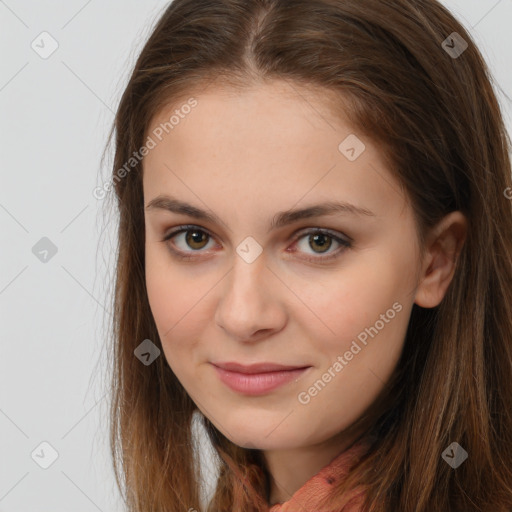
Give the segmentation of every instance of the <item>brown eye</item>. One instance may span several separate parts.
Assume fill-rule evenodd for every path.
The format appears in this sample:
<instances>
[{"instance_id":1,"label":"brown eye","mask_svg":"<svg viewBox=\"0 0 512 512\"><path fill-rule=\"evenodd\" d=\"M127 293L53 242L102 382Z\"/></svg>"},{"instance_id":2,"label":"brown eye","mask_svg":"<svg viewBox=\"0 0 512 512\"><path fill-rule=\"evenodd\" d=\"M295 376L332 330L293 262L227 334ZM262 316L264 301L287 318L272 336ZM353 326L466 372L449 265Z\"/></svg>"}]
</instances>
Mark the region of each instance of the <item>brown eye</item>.
<instances>
[{"instance_id":1,"label":"brown eye","mask_svg":"<svg viewBox=\"0 0 512 512\"><path fill-rule=\"evenodd\" d=\"M352 247L352 242L350 238L345 239L344 235L333 234L321 229L314 229L306 232L299 236L296 243L299 249L291 252L307 253L303 259L314 262L318 262L336 258L345 250ZM332 247L334 240L335 247L339 250L329 251ZM315 253L318 256L310 256Z\"/></svg>"},{"instance_id":2,"label":"brown eye","mask_svg":"<svg viewBox=\"0 0 512 512\"><path fill-rule=\"evenodd\" d=\"M207 246L212 239L211 235L204 230L194 226L181 226L181 228L174 231L165 236L163 240L164 242L169 241L169 249L170 249L179 256L188 257L192 256L196 252L200 254Z\"/></svg>"},{"instance_id":3,"label":"brown eye","mask_svg":"<svg viewBox=\"0 0 512 512\"><path fill-rule=\"evenodd\" d=\"M205 240L208 241L209 235L203 231L197 230L187 230L186 232L185 241L187 245L191 248L196 250L204 248L205 244Z\"/></svg>"},{"instance_id":4,"label":"brown eye","mask_svg":"<svg viewBox=\"0 0 512 512\"><path fill-rule=\"evenodd\" d=\"M328 251L332 244L332 237L323 233L317 234L310 234L308 238L308 242L310 247L316 251L315 246L320 247L318 252L322 253Z\"/></svg>"},{"instance_id":5,"label":"brown eye","mask_svg":"<svg viewBox=\"0 0 512 512\"><path fill-rule=\"evenodd\" d=\"M352 239L342 234L332 234L325 230L319 228L317 229L311 229L297 238L294 245L298 246L300 250L292 250L293 253L307 253L301 258L309 261L318 262L336 258L345 250L352 247ZM213 237L205 230L193 225L185 225L166 235L162 241L169 241L169 249L178 257L184 260L191 260L201 256L202 250L207 248L210 241L214 241ZM334 241L337 246L335 251L329 251L332 247ZM318 256L311 256L313 254Z\"/></svg>"}]
</instances>

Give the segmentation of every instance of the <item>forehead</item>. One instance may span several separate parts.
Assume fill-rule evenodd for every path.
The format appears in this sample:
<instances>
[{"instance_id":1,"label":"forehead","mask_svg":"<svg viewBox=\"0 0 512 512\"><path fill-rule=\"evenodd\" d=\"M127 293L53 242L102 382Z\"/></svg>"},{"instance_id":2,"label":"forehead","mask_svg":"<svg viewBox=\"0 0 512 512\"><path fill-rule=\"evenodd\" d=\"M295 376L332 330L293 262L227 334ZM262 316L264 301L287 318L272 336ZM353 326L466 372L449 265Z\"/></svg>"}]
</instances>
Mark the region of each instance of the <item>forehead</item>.
<instances>
[{"instance_id":1,"label":"forehead","mask_svg":"<svg viewBox=\"0 0 512 512\"><path fill-rule=\"evenodd\" d=\"M162 105L153 116L148 126L154 126L169 119L170 115L187 103L190 98L194 98L203 104L213 106L213 102L227 103L238 109L244 108L248 109L256 104L260 109L266 104L280 103L294 109L309 109L321 116L330 123L337 121L336 110L346 104L347 99L334 90L312 84L306 85L284 79L263 79L249 83L233 83L221 78L209 81L204 81L194 85L189 89L181 90L175 98L162 104Z\"/></svg>"},{"instance_id":2,"label":"forehead","mask_svg":"<svg viewBox=\"0 0 512 512\"><path fill-rule=\"evenodd\" d=\"M342 112L342 100L338 100L329 92L302 87L285 81L276 81L242 89L213 86L184 96L163 108L153 117L146 135L154 138L156 145L144 159L144 196L153 196L165 190L179 188L190 200L195 196L207 197L213 193L222 193L224 200L231 194L232 200L243 200L264 194L282 204L284 199L293 203L314 192L316 200L332 200L340 195L362 201L374 192L374 207L385 206L390 191L378 176L386 172L383 156L375 145L354 130ZM349 137L358 136L364 141L364 152L354 161L350 161L340 150L340 145ZM388 176L386 180L388 184L393 180Z\"/></svg>"},{"instance_id":3,"label":"forehead","mask_svg":"<svg viewBox=\"0 0 512 512\"><path fill-rule=\"evenodd\" d=\"M337 155L339 143L354 131L339 112L340 108L330 91L321 91L292 84L287 81L274 81L240 89L226 86L210 85L203 91L194 90L190 95L184 95L159 110L150 122L146 134L154 139L156 146L144 159L144 168L151 168L155 162L173 158L174 164L186 158L189 164L204 158L208 159L209 169L218 165L231 167L231 165L260 168L269 166L282 169L283 159L296 165L319 160L319 153Z\"/></svg>"},{"instance_id":4,"label":"forehead","mask_svg":"<svg viewBox=\"0 0 512 512\"><path fill-rule=\"evenodd\" d=\"M182 143L190 139L191 131L198 135L192 139L196 145L229 134L229 139L223 141L223 148L232 141L244 140L247 147L263 144L267 147L283 142L300 144L304 138L311 139L314 131L337 130L341 132L350 130L343 118L335 114L335 100L330 92L322 93L318 90L309 89L284 81L273 81L243 88L244 89L210 84L203 90L196 90L188 95L183 95L178 99L160 109L150 122L148 129L149 134L160 127L165 132L161 135L171 134Z\"/></svg>"}]
</instances>

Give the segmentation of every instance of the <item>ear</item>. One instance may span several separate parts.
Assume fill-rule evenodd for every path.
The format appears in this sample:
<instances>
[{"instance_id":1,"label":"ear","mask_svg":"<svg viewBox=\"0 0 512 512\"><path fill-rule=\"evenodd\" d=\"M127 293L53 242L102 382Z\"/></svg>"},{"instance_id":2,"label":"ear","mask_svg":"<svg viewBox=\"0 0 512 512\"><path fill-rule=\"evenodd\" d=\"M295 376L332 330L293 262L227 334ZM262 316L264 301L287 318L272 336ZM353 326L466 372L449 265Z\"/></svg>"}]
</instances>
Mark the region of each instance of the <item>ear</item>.
<instances>
[{"instance_id":1,"label":"ear","mask_svg":"<svg viewBox=\"0 0 512 512\"><path fill-rule=\"evenodd\" d=\"M442 300L454 275L458 258L466 238L467 230L467 219L459 210L447 215L435 226L431 229L426 238L425 255L420 274L420 282L416 290L415 303L423 308L432 308L437 306Z\"/></svg>"}]
</instances>

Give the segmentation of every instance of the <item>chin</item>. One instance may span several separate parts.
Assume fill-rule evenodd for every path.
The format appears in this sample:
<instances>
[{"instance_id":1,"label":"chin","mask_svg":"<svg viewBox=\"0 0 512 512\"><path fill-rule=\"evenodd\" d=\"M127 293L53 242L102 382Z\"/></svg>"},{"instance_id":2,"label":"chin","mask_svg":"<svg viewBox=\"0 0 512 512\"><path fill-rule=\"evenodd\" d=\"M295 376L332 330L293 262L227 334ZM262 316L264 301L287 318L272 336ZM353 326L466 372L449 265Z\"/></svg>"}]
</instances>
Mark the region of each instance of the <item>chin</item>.
<instances>
[{"instance_id":1,"label":"chin","mask_svg":"<svg viewBox=\"0 0 512 512\"><path fill-rule=\"evenodd\" d=\"M225 425L229 432L221 431L230 441L238 446L249 449L268 450L279 450L291 448L302 445L304 441L303 437L298 438L294 436L297 434L297 429L284 428L276 427L280 423L277 421L272 424L264 423L257 424L255 423L250 427L242 427L235 425Z\"/></svg>"}]
</instances>

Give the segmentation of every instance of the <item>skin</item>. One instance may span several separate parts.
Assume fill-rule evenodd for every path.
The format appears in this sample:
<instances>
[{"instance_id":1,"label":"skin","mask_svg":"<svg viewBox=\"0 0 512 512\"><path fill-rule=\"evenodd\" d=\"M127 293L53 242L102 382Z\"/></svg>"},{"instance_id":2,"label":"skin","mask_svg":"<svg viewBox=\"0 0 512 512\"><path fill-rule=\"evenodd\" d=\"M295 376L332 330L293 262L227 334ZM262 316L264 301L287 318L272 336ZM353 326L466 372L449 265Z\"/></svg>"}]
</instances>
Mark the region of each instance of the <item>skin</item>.
<instances>
[{"instance_id":1,"label":"skin","mask_svg":"<svg viewBox=\"0 0 512 512\"><path fill-rule=\"evenodd\" d=\"M194 95L198 103L144 158L144 205L163 193L216 214L222 220L218 224L156 208L145 208L146 246L146 277L148 297L168 364L204 415L228 438L238 445L262 450L272 478L269 504L283 502L349 445L352 439L344 431L367 410L393 372L401 353L412 306L433 307L440 303L450 282L466 231L466 220L460 212L450 213L429 234L422 259L412 209L376 146L362 134L356 134L367 148L353 163L338 150L339 143L354 132L345 119L332 116L324 95L276 80L240 91L216 85ZM267 362L311 367L298 379L262 396L248 396L236 393L220 381L210 361ZM305 405L298 400L298 394L308 390L349 348L359 333L372 326L397 302L403 307L325 387ZM305 219L269 231L271 219L280 211L341 200L372 211L372 216L344 212ZM322 228L353 241L348 249L327 236L325 247L309 240L306 231ZM249 235L262 247L262 253L250 264L235 251ZM166 234L184 224L192 224L206 233L187 246L186 232L162 242ZM151 120L148 135L185 102L164 108ZM195 257L190 261L181 260L170 251L170 246ZM324 254L338 257L321 262Z\"/></svg>"}]
</instances>

